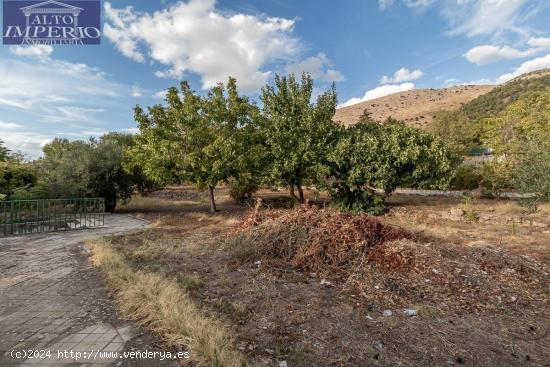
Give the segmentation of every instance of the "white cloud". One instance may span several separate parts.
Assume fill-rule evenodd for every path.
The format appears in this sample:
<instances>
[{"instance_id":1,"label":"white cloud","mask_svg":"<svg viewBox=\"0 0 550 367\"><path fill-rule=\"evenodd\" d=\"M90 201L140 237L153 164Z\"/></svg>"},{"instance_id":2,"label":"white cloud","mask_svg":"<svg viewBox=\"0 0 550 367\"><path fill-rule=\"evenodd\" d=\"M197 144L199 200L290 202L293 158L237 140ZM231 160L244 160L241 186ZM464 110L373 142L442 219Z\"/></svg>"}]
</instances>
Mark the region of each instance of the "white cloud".
<instances>
[{"instance_id":1,"label":"white cloud","mask_svg":"<svg viewBox=\"0 0 550 367\"><path fill-rule=\"evenodd\" d=\"M132 88L131 94L132 96L137 98L142 97L142 93L140 87L137 85L133 85Z\"/></svg>"},{"instance_id":2,"label":"white cloud","mask_svg":"<svg viewBox=\"0 0 550 367\"><path fill-rule=\"evenodd\" d=\"M10 46L10 51L14 54L18 56L22 56L42 58L48 58L53 52L53 47L50 45L42 45L22 46L16 45L18 46Z\"/></svg>"},{"instance_id":3,"label":"white cloud","mask_svg":"<svg viewBox=\"0 0 550 367\"><path fill-rule=\"evenodd\" d=\"M464 56L469 61L475 64L480 65L490 64L503 59L517 59L524 58L535 55L539 50L534 48L521 51L508 46L501 46L501 47L490 45L483 45L481 46L477 46L469 50Z\"/></svg>"},{"instance_id":4,"label":"white cloud","mask_svg":"<svg viewBox=\"0 0 550 367\"><path fill-rule=\"evenodd\" d=\"M291 19L242 14L228 14L217 10L215 0L190 0L186 2L178 2L167 8L150 14L136 11L131 7L116 10L109 2L105 2L105 18L104 35L126 56L140 62L144 62L150 59L168 67L155 75L179 78L186 72L197 73L201 78L203 88L209 88L231 76L238 79L240 87L246 91L256 90L266 82L271 73L266 67L271 63L295 58L301 47L300 42L291 35L295 21Z\"/></svg>"},{"instance_id":5,"label":"white cloud","mask_svg":"<svg viewBox=\"0 0 550 367\"><path fill-rule=\"evenodd\" d=\"M329 69L332 65L324 53L320 53L315 56L310 57L298 62L287 64L285 70L288 74L292 73L299 76L304 72L309 73L314 79L318 79L324 81L333 82L343 81L344 77L342 73L337 70Z\"/></svg>"},{"instance_id":6,"label":"white cloud","mask_svg":"<svg viewBox=\"0 0 550 367\"><path fill-rule=\"evenodd\" d=\"M402 83L404 82L413 81L419 79L425 74L419 69L412 71L406 68L402 67L402 68L398 70L394 73L393 77L389 77L384 75L380 80L380 84Z\"/></svg>"},{"instance_id":7,"label":"white cloud","mask_svg":"<svg viewBox=\"0 0 550 367\"><path fill-rule=\"evenodd\" d=\"M53 140L52 136L41 133L26 131L3 131L0 137L0 139L4 141L7 148L14 152L20 151L31 158L36 158L42 155L42 147Z\"/></svg>"},{"instance_id":8,"label":"white cloud","mask_svg":"<svg viewBox=\"0 0 550 367\"><path fill-rule=\"evenodd\" d=\"M540 37L542 38L532 38L528 40L527 44L533 47L544 48L550 48L550 38L546 38Z\"/></svg>"},{"instance_id":9,"label":"white cloud","mask_svg":"<svg viewBox=\"0 0 550 367\"><path fill-rule=\"evenodd\" d=\"M497 83L502 83L506 82L523 74L543 69L550 68L550 54L530 60L523 63L513 71L511 73L507 73L502 75L497 78Z\"/></svg>"},{"instance_id":10,"label":"white cloud","mask_svg":"<svg viewBox=\"0 0 550 367\"><path fill-rule=\"evenodd\" d=\"M443 2L443 14L450 23L451 27L450 35L466 35L470 37L476 36L501 34L504 31L522 32L516 24L519 21L522 8L526 5L527 0L456 0L454 3L450 1Z\"/></svg>"},{"instance_id":11,"label":"white cloud","mask_svg":"<svg viewBox=\"0 0 550 367\"><path fill-rule=\"evenodd\" d=\"M0 120L0 129L7 130L13 130L22 128L23 126L17 123L9 122L5 122Z\"/></svg>"},{"instance_id":12,"label":"white cloud","mask_svg":"<svg viewBox=\"0 0 550 367\"><path fill-rule=\"evenodd\" d=\"M86 65L51 59L42 59L32 61L7 59L2 58L0 62L0 106L18 110L38 116L40 120L54 122L75 122L88 121L104 107L99 107L113 102L113 98L120 97L128 93L130 89L107 80L105 74L98 69Z\"/></svg>"},{"instance_id":13,"label":"white cloud","mask_svg":"<svg viewBox=\"0 0 550 367\"><path fill-rule=\"evenodd\" d=\"M339 108L349 106L366 101L382 97L388 95L400 92L414 89L415 85L412 83L404 83L397 85L383 85L367 91L363 97L356 98L352 98L340 105Z\"/></svg>"},{"instance_id":14,"label":"white cloud","mask_svg":"<svg viewBox=\"0 0 550 367\"><path fill-rule=\"evenodd\" d=\"M153 98L158 99L165 99L167 94L167 91L169 90L161 90L154 93Z\"/></svg>"},{"instance_id":15,"label":"white cloud","mask_svg":"<svg viewBox=\"0 0 550 367\"><path fill-rule=\"evenodd\" d=\"M403 0L403 2L407 7L412 8L420 8L425 7L429 5L435 1L436 0ZM389 7L394 4L394 0L379 0L379 6L381 9L385 9Z\"/></svg>"}]
</instances>

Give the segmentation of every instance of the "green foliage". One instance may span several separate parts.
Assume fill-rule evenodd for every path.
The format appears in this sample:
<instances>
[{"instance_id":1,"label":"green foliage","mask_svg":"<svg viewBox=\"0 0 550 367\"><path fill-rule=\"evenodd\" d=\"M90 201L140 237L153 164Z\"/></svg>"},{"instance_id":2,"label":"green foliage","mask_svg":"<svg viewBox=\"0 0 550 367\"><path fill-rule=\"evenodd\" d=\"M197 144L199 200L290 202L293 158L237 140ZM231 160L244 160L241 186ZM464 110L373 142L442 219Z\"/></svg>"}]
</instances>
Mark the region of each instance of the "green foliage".
<instances>
[{"instance_id":1,"label":"green foliage","mask_svg":"<svg viewBox=\"0 0 550 367\"><path fill-rule=\"evenodd\" d=\"M526 93L514 103L509 105L506 109L496 116L488 118L483 121L484 133L485 142L493 148L497 154L505 154L511 156L512 159L524 149L524 145L528 142L536 140L543 142L550 142L550 92Z\"/></svg>"},{"instance_id":2,"label":"green foliage","mask_svg":"<svg viewBox=\"0 0 550 367\"><path fill-rule=\"evenodd\" d=\"M485 94L480 96L464 105L461 109L472 122L490 116L498 115L500 113L526 93L533 92L545 92L550 91L550 75L545 75L547 76L514 80L498 86L491 91Z\"/></svg>"},{"instance_id":3,"label":"green foliage","mask_svg":"<svg viewBox=\"0 0 550 367\"><path fill-rule=\"evenodd\" d=\"M10 161L0 162L0 195L1 195L0 199L21 199L28 198L33 192L33 188L37 183L37 176L36 171L30 164L26 164Z\"/></svg>"},{"instance_id":4,"label":"green foliage","mask_svg":"<svg viewBox=\"0 0 550 367\"><path fill-rule=\"evenodd\" d=\"M488 93L480 96L466 104L456 111L444 112L435 117L432 127L432 131L450 143L460 151L465 153L473 147L479 146L489 140L498 139L499 135L493 130L491 125L506 126L506 121L485 120L495 118L508 109L508 107L525 98L526 94L545 95L550 91L550 75L541 77L515 80L498 86Z\"/></svg>"},{"instance_id":5,"label":"green foliage","mask_svg":"<svg viewBox=\"0 0 550 367\"><path fill-rule=\"evenodd\" d=\"M536 207L536 201L550 201L550 140L543 141L539 140L532 140L527 142L523 145L523 149L518 158L518 162L516 170L517 175L516 180L518 188L523 192L535 194L536 198L533 205Z\"/></svg>"},{"instance_id":6,"label":"green foliage","mask_svg":"<svg viewBox=\"0 0 550 367\"><path fill-rule=\"evenodd\" d=\"M309 74L303 74L301 81L297 81L295 76L281 77L277 75L275 79L275 86L267 86L262 89L263 114L266 120L264 132L269 154L269 162L266 171L266 181L272 184L282 183L290 186L293 194L295 185L298 190L300 202L304 202L303 191L302 187L306 181L314 181L321 172L326 172L325 158L339 128L332 121L337 101L335 87L323 93L317 97L316 103L311 103L313 88L313 80Z\"/></svg>"},{"instance_id":7,"label":"green foliage","mask_svg":"<svg viewBox=\"0 0 550 367\"><path fill-rule=\"evenodd\" d=\"M255 180L251 177L247 177L241 174L238 179L231 179L229 182L230 193L230 197L238 204L242 204L247 200L252 198L252 196L259 188L259 182Z\"/></svg>"},{"instance_id":8,"label":"green foliage","mask_svg":"<svg viewBox=\"0 0 550 367\"><path fill-rule=\"evenodd\" d=\"M181 182L187 180L200 187L208 187L210 195L212 213L216 210L213 192L219 182L226 182L231 178L256 181L256 172L260 172L265 155L259 134L259 109L249 102L248 98L238 94L236 80L231 77L226 86L219 84L208 92L207 96L201 97L191 90L186 82L181 83L181 93L175 88L170 88L166 98L167 106L155 105L145 112L138 105L135 109L135 117L140 129L138 144L129 150L131 161L126 164L127 168L138 166L142 167L146 175L160 184L172 181Z\"/></svg>"},{"instance_id":9,"label":"green foliage","mask_svg":"<svg viewBox=\"0 0 550 367\"><path fill-rule=\"evenodd\" d=\"M128 201L135 189L145 193L154 187L138 167L134 167L130 170L123 170L124 149L135 144L133 136L128 134L109 133L98 140L91 139L87 142L81 141L69 141L65 139L56 139L44 147L44 157L40 163L41 174L43 178L45 195L49 197L83 197L90 196L105 198L106 211L114 211L118 201Z\"/></svg>"},{"instance_id":10,"label":"green foliage","mask_svg":"<svg viewBox=\"0 0 550 367\"><path fill-rule=\"evenodd\" d=\"M451 181L450 186L451 190L473 190L479 187L483 177L482 173L480 168L469 164L461 164L457 169Z\"/></svg>"},{"instance_id":11,"label":"green foliage","mask_svg":"<svg viewBox=\"0 0 550 367\"><path fill-rule=\"evenodd\" d=\"M330 191L336 205L354 211L365 211L379 214L383 209L383 200L399 187L446 188L460 159L439 139L421 130L407 127L403 124L382 124L372 120L365 115L360 123L341 130L340 136L328 156L330 171L329 177L325 177L324 183Z\"/></svg>"},{"instance_id":12,"label":"green foliage","mask_svg":"<svg viewBox=\"0 0 550 367\"><path fill-rule=\"evenodd\" d=\"M10 156L10 151L4 145L4 143L1 139L0 142L0 162L4 162L8 160Z\"/></svg>"},{"instance_id":13,"label":"green foliage","mask_svg":"<svg viewBox=\"0 0 550 367\"><path fill-rule=\"evenodd\" d=\"M482 178L480 184L481 187L486 190L487 194L499 197L504 191L515 190L515 174L514 167L509 160L496 160L498 161L485 162L482 167Z\"/></svg>"},{"instance_id":14,"label":"green foliage","mask_svg":"<svg viewBox=\"0 0 550 367\"><path fill-rule=\"evenodd\" d=\"M467 220L471 222L475 222L479 220L479 216L475 209L475 201L473 196L469 194L462 194L459 198L462 202L465 208L465 216Z\"/></svg>"},{"instance_id":15,"label":"green foliage","mask_svg":"<svg viewBox=\"0 0 550 367\"><path fill-rule=\"evenodd\" d=\"M466 155L469 151L478 147L482 144L481 137L481 132L477 124L472 122L468 116L463 111L460 110L456 111L445 111L438 113L431 127L431 132L445 140L451 147L461 154Z\"/></svg>"}]
</instances>

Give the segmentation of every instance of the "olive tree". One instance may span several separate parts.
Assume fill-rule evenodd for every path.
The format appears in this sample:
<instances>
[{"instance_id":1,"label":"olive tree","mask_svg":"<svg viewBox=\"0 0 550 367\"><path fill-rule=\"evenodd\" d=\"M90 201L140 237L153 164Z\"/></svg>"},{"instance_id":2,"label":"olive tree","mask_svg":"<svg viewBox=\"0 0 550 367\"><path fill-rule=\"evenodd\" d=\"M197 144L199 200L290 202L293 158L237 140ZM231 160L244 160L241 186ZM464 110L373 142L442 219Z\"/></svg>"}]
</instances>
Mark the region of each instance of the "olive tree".
<instances>
[{"instance_id":1,"label":"olive tree","mask_svg":"<svg viewBox=\"0 0 550 367\"><path fill-rule=\"evenodd\" d=\"M299 82L293 74L287 77L276 76L274 86L268 85L262 89L263 115L265 119L265 136L269 157L269 163L266 169L266 179L272 183L283 183L289 186L291 195L295 198L294 187L298 189L298 199L302 204L304 200L303 186L305 180L313 180L317 177L319 172L324 170L326 157L330 143L334 138L336 130L335 125L332 121L336 106L337 98L334 83L331 89L318 96L315 103L311 102L313 90L313 78L305 72Z\"/></svg>"},{"instance_id":2,"label":"olive tree","mask_svg":"<svg viewBox=\"0 0 550 367\"><path fill-rule=\"evenodd\" d=\"M91 139L87 141L69 141L65 139L56 139L43 148L44 158L38 163L41 173L40 177L47 197L70 197L91 196L104 198L106 211L113 212L118 201L128 201L135 190L146 192L154 188L153 182L147 179L141 170L136 166L131 172L123 168L124 150L134 144L134 137L129 134L110 133L103 136L99 139Z\"/></svg>"}]
</instances>

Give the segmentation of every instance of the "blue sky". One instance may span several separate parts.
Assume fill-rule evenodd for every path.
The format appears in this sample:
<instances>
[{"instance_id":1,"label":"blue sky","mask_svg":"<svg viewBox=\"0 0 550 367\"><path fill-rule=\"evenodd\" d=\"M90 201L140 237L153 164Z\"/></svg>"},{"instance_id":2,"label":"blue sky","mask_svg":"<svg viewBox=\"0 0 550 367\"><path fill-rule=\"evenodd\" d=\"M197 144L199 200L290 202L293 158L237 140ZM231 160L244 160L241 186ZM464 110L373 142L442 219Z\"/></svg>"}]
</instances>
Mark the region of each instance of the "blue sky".
<instances>
[{"instance_id":1,"label":"blue sky","mask_svg":"<svg viewBox=\"0 0 550 367\"><path fill-rule=\"evenodd\" d=\"M187 79L194 89L201 92L230 75L237 77L241 90L256 99L261 86L272 81L274 74L307 71L315 77L318 92L336 81L340 105L347 105L393 92L415 88L438 88L459 84L484 84L504 82L522 73L550 66L550 2L541 0L234 0L138 1L103 1L103 33L101 46L50 46L28 47L3 45L0 49L0 137L8 147L36 158L40 154L41 146L55 137L82 139L109 131L135 131L132 106L162 103L163 90Z\"/></svg>"}]
</instances>

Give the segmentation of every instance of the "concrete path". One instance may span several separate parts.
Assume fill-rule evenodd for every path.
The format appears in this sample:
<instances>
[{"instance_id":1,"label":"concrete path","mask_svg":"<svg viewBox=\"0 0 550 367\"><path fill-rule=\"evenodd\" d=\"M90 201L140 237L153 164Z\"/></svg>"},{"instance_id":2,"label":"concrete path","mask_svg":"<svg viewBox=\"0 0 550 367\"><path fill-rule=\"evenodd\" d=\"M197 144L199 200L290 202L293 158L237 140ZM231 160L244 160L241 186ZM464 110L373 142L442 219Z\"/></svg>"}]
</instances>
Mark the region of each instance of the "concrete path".
<instances>
[{"instance_id":1,"label":"concrete path","mask_svg":"<svg viewBox=\"0 0 550 367\"><path fill-rule=\"evenodd\" d=\"M123 215L106 215L105 226L97 229L34 235L6 238L0 238L0 366L58 366L62 365L81 366L169 366L176 365L174 361L160 361L158 353L155 358L146 358L144 351L162 351L153 342L149 333L117 318L115 307L105 291L100 272L88 264L83 241L99 236L134 231L146 226L145 222ZM122 354L132 351L141 352L132 356Z\"/></svg>"}]
</instances>

